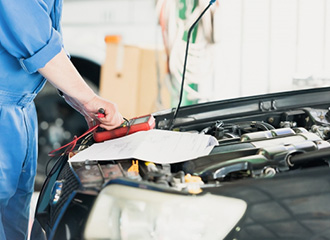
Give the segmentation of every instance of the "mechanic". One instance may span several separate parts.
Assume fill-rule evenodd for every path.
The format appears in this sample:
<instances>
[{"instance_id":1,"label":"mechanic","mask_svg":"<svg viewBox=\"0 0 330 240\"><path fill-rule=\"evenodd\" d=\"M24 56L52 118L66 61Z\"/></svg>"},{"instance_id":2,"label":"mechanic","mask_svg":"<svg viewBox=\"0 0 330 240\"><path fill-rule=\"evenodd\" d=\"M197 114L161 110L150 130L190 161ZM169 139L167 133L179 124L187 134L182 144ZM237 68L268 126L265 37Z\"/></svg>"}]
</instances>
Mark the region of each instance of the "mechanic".
<instances>
[{"instance_id":1,"label":"mechanic","mask_svg":"<svg viewBox=\"0 0 330 240\"><path fill-rule=\"evenodd\" d=\"M0 240L18 240L27 238L30 201L33 191L37 162L37 117L33 99L45 84L46 79L53 85L62 92L67 102L84 116L90 127L93 120L99 121L102 127L108 129L114 128L121 124L123 120L114 103L101 98L92 91L84 81L72 64L63 48L60 26L60 20L62 4L62 0L0 0L0 125L1 129L0 146ZM105 110L105 116L100 119L96 119L95 115L101 107Z\"/></svg>"}]
</instances>

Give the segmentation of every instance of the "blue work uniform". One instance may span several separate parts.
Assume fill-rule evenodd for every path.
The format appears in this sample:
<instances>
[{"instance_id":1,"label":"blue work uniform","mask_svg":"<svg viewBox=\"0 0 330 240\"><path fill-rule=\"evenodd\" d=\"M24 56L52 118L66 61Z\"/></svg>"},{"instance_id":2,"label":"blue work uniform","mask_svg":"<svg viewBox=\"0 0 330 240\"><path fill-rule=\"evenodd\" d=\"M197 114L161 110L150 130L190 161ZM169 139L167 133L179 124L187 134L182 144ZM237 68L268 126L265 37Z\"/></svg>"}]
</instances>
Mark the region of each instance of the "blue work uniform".
<instances>
[{"instance_id":1,"label":"blue work uniform","mask_svg":"<svg viewBox=\"0 0 330 240\"><path fill-rule=\"evenodd\" d=\"M62 50L62 38L60 32L60 20L62 0L0 0L0 130L0 240L18 240L27 238L30 200L32 196L37 163L37 117L33 99L42 88L45 82L44 78L38 73L38 69L43 67L56 55Z\"/></svg>"}]
</instances>

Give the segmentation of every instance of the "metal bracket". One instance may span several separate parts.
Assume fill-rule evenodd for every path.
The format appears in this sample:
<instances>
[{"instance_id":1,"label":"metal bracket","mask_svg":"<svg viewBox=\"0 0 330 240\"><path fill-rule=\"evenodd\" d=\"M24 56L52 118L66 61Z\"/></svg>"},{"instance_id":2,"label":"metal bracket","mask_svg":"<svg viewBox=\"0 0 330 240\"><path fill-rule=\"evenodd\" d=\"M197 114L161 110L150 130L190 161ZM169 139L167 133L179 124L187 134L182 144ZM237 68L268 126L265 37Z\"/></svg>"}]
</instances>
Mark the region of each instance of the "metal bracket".
<instances>
[{"instance_id":1,"label":"metal bracket","mask_svg":"<svg viewBox=\"0 0 330 240\"><path fill-rule=\"evenodd\" d=\"M259 109L264 112L273 111L277 109L276 105L276 101L275 100L272 100L268 101L260 101L259 104Z\"/></svg>"}]
</instances>

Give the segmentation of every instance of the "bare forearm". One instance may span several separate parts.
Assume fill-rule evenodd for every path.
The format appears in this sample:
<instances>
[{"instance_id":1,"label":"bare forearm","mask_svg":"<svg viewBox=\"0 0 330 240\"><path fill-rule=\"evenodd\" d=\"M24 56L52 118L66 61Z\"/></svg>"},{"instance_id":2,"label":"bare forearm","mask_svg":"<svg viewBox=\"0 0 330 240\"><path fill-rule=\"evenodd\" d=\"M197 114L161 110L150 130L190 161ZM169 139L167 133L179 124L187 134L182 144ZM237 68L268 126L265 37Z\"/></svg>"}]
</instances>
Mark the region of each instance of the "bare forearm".
<instances>
[{"instance_id":1,"label":"bare forearm","mask_svg":"<svg viewBox=\"0 0 330 240\"><path fill-rule=\"evenodd\" d=\"M60 90L67 95L75 99L81 103L85 104L95 97L95 94L82 78L76 69L68 58L64 50L62 50L59 54L54 57L51 61L47 63L45 67L39 69L39 73L43 75L51 84Z\"/></svg>"},{"instance_id":2,"label":"bare forearm","mask_svg":"<svg viewBox=\"0 0 330 240\"><path fill-rule=\"evenodd\" d=\"M63 50L45 65L46 66L38 70L51 84L63 92L67 102L84 116L89 126L96 121L100 122L100 126L106 129L112 129L122 124L123 118L117 108L116 104L100 97L94 93L92 89L88 86L66 55L65 51ZM101 107L105 110L105 117L97 119L95 115Z\"/></svg>"}]
</instances>

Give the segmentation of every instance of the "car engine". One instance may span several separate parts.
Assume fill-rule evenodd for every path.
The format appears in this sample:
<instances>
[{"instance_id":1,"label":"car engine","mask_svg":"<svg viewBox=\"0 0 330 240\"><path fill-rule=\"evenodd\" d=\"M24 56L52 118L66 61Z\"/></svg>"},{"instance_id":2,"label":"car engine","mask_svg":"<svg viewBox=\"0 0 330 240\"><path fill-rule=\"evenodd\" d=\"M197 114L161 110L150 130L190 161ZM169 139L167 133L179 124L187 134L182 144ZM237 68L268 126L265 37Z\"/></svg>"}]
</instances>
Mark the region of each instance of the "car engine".
<instances>
[{"instance_id":1,"label":"car engine","mask_svg":"<svg viewBox=\"0 0 330 240\"><path fill-rule=\"evenodd\" d=\"M323 165L328 165L328 156L330 152L330 112L326 109L302 108L273 114L264 114L251 119L217 120L195 124L187 124L175 129L176 131L195 132L212 135L218 140L219 145L215 147L209 155L180 163L172 164L156 164L149 162L134 160L106 161L86 161L82 163L71 163L84 187L100 189L105 182L120 177L125 177L154 184L175 190L192 193L199 193L205 187L248 178L268 178L283 172L298 170L304 168ZM158 127L163 123L159 120Z\"/></svg>"}]
</instances>

